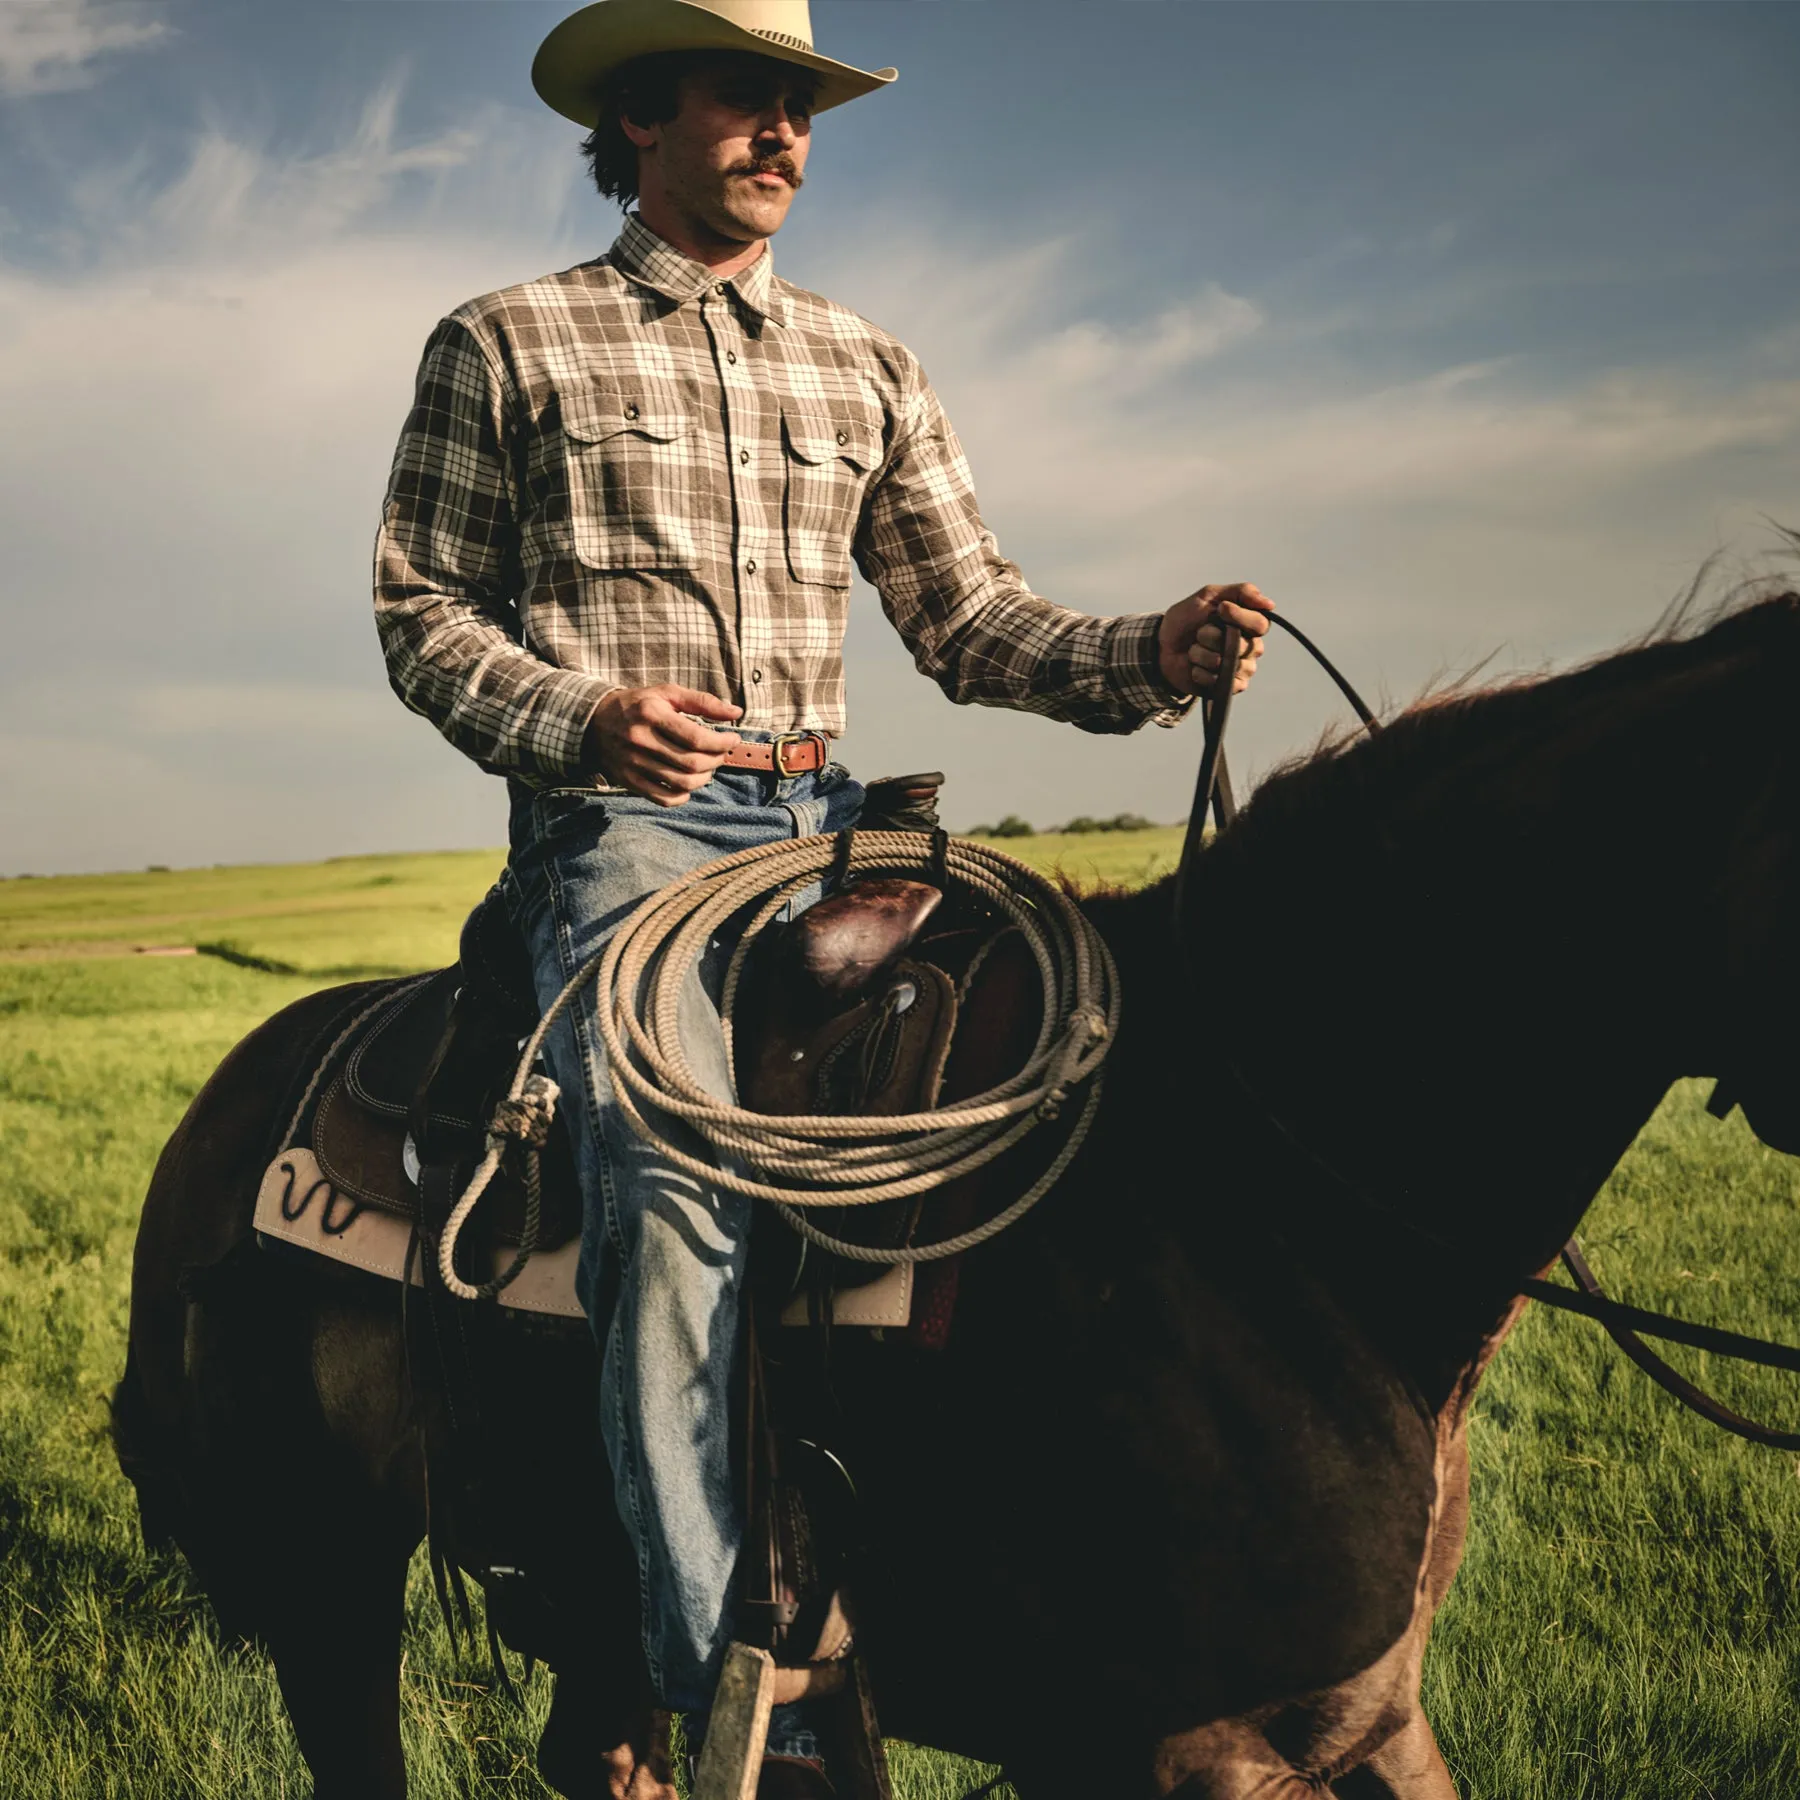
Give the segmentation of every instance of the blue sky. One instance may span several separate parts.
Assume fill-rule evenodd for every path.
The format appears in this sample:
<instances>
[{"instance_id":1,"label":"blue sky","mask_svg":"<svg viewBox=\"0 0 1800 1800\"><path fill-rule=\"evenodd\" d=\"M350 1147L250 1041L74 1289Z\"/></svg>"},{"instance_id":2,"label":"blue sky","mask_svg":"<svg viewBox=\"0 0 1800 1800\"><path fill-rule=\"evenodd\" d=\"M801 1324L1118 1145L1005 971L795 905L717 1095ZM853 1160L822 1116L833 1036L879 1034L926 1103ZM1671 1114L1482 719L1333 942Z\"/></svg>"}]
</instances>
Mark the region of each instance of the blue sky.
<instances>
[{"instance_id":1,"label":"blue sky","mask_svg":"<svg viewBox=\"0 0 1800 1800\"><path fill-rule=\"evenodd\" d=\"M826 115L777 267L892 328L922 356L968 446L988 519L1040 592L1097 612L1157 609L1207 580L1256 579L1363 683L1396 699L1484 657L1525 669L1592 653L1644 629L1710 554L1753 569L1800 504L1800 10L1788 5L1210 4L1190 0L814 0L818 41L833 55L903 71L895 88ZM436 317L470 295L588 257L611 241L617 217L583 185L573 129L535 101L526 74L535 44L566 8L506 0L169 1L0 3L0 772L0 872L95 869L499 843L504 795L388 694L368 615L368 544L419 349ZM850 634L851 765L865 775L942 765L954 826L1017 810L1044 824L1084 811L1182 815L1199 751L1197 730L1098 740L1035 719L951 706L918 676L865 592ZM1321 677L1278 650L1235 720L1240 765L1266 768L1339 716Z\"/></svg>"}]
</instances>

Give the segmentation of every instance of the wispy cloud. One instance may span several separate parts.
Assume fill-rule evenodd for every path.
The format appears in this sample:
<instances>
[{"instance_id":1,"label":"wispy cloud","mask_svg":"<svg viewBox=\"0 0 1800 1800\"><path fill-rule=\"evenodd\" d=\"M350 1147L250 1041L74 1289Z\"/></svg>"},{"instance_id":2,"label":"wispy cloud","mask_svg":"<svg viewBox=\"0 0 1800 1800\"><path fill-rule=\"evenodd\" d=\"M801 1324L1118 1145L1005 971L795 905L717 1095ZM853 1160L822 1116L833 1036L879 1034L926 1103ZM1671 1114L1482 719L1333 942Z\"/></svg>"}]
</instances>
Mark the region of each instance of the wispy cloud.
<instances>
[{"instance_id":1,"label":"wispy cloud","mask_svg":"<svg viewBox=\"0 0 1800 1800\"><path fill-rule=\"evenodd\" d=\"M99 0L8 0L0 6L0 93L17 97L82 88L97 80L103 60L119 53L145 50L165 42L172 33L167 23L144 7L130 4L104 4Z\"/></svg>"},{"instance_id":2,"label":"wispy cloud","mask_svg":"<svg viewBox=\"0 0 1800 1800\"><path fill-rule=\"evenodd\" d=\"M476 236L555 232L566 204L571 157L557 173L545 169L525 150L503 112L481 109L462 123L433 133L408 135L400 123L405 86L392 77L371 92L336 140L312 152L277 154L255 138L214 123L196 130L175 173L151 172L140 157L85 169L69 186L64 230L56 240L69 267L102 279L107 271L195 271L248 267L400 229L404 235Z\"/></svg>"},{"instance_id":3,"label":"wispy cloud","mask_svg":"<svg viewBox=\"0 0 1800 1800\"><path fill-rule=\"evenodd\" d=\"M1171 307L1138 329L1125 331L1090 320L1073 324L1042 338L1028 339L1019 358L1020 372L1025 378L1072 385L1103 385L1119 396L1135 396L1148 385L1185 373L1259 329L1264 316L1252 302L1209 282L1194 302Z\"/></svg>"},{"instance_id":4,"label":"wispy cloud","mask_svg":"<svg viewBox=\"0 0 1800 1800\"><path fill-rule=\"evenodd\" d=\"M832 260L822 285L841 283L872 316L931 339L929 362L952 417L973 452L983 501L1006 537L1053 547L1060 595L1102 609L1142 606L1148 580L1217 579L1209 539L1236 560L1253 541L1263 562L1291 566L1290 541L1355 540L1367 564L1375 541L1459 525L1474 533L1500 521L1519 533L1517 555L1533 554L1530 533L1566 540L1573 529L1617 544L1622 516L1641 515L1652 540L1664 531L1658 483L1687 480L1698 498L1743 475L1731 459L1759 459L1758 494L1780 484L1767 476L1800 465L1800 338L1767 333L1726 365L1621 367L1572 380L1518 355L1428 369L1397 382L1346 368L1318 322L1208 283L1190 301L1134 323L1045 316L1119 304L1092 261L1068 240L1028 247L998 258L932 233L906 236L896 256L854 244ZM1711 545L1711 531L1690 553L1695 563Z\"/></svg>"},{"instance_id":5,"label":"wispy cloud","mask_svg":"<svg viewBox=\"0 0 1800 1800\"><path fill-rule=\"evenodd\" d=\"M1420 368L1418 355L1368 357L1369 319L1332 324L1257 295L1200 288L1178 328L1167 309L1134 319L1102 261L1065 240L1000 254L932 227L890 243L844 242L804 277L900 332L923 356L971 455L988 521L1040 592L1092 611L1150 611L1209 580L1257 579L1367 685L1401 697L1498 651L1497 669L1592 654L1645 628L1719 544L1752 550L1766 538L1760 515L1791 518L1800 481L1800 335L1779 330L1690 362L1594 369L1575 378L1520 354ZM1193 768L1171 739L1152 733L1093 754L1050 728L987 727L938 710L877 629L854 639L852 760L899 765L925 736L955 769L958 819L1015 808L1039 819L1080 809L1075 794L1130 793L1151 814L1176 815ZM1333 700L1293 659L1273 655L1237 724L1243 763L1265 765L1309 743ZM994 769L981 748L1003 730L1030 752Z\"/></svg>"},{"instance_id":6,"label":"wispy cloud","mask_svg":"<svg viewBox=\"0 0 1800 1800\"><path fill-rule=\"evenodd\" d=\"M1280 490L1305 492L1314 503L1459 506L1470 512L1574 504L1663 471L1676 471L1730 452L1791 452L1800 447L1800 378L1707 380L1672 369L1623 370L1548 391L1525 375L1515 386L1491 365L1443 370L1424 379L1319 405L1300 404L1261 424L1248 420L1229 453L1210 466L1203 491L1212 499L1266 504Z\"/></svg>"},{"instance_id":7,"label":"wispy cloud","mask_svg":"<svg viewBox=\"0 0 1800 1800\"><path fill-rule=\"evenodd\" d=\"M41 579L122 614L180 591L189 626L219 610L241 623L271 582L283 592L320 575L320 554L351 536L360 562L418 352L434 319L472 293L536 271L568 202L567 169L545 170L492 119L412 138L398 128L398 88L380 88L340 143L314 156L279 158L215 128L199 134L183 167L160 185L132 170L84 184L81 248L57 269L0 264L0 408L11 426L0 442L0 511L14 543L43 546ZM87 548L79 572L53 555L58 529L79 532ZM241 560L226 579L221 557L260 562L247 592ZM482 186L491 181L510 191L503 207Z\"/></svg>"}]
</instances>

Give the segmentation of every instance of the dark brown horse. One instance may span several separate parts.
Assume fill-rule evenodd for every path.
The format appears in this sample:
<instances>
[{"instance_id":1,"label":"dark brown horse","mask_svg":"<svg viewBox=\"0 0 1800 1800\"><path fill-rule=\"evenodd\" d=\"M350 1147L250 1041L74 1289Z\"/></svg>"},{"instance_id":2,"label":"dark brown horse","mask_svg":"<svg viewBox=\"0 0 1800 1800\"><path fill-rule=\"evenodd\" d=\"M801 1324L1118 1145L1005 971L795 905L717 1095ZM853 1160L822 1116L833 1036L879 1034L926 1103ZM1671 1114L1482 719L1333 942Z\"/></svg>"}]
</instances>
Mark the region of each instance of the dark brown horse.
<instances>
[{"instance_id":1,"label":"dark brown horse","mask_svg":"<svg viewBox=\"0 0 1800 1800\"><path fill-rule=\"evenodd\" d=\"M1185 918L1172 920L1170 885L1090 904L1120 963L1126 1013L1096 1131L1059 1188L1023 1225L968 1258L950 1347L933 1356L840 1333L838 1382L875 1562L864 1610L884 1724L896 1734L1003 1763L1027 1800L1454 1797L1417 1696L1421 1650L1462 1548L1467 1490L1464 1424L1477 1377L1517 1312L1520 1279L1546 1266L1675 1078L1728 1075L1759 1135L1800 1150L1800 597L1789 595L1557 678L1443 701L1277 777L1196 865ZM403 1571L426 1521L416 1405L407 1388L398 1287L330 1282L248 1246L251 1199L288 1095L322 1026L354 997L339 989L284 1011L236 1049L197 1100L158 1165L139 1239L118 1440L150 1533L181 1545L228 1625L267 1641L321 1797L403 1795L396 1694ZM589 1352L524 1336L507 1351L523 1417L509 1445L543 1483L545 1513L583 1507L600 1542L610 1514L594 1461ZM570 1794L603 1793L597 1756L626 1710L632 1590L569 1638L546 1763ZM305 1548L269 1549L268 1525L297 1515L330 1522Z\"/></svg>"}]
</instances>

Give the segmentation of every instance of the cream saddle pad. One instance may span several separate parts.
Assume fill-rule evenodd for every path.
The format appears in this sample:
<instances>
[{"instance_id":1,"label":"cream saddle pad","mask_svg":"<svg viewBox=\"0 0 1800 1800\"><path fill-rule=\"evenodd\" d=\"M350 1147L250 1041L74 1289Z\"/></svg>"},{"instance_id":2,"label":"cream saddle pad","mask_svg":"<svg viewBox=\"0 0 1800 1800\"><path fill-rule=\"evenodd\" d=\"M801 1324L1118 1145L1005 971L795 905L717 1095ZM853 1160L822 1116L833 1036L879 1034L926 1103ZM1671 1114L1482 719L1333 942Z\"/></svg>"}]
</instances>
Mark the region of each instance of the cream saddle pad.
<instances>
[{"instance_id":1,"label":"cream saddle pad","mask_svg":"<svg viewBox=\"0 0 1800 1800\"><path fill-rule=\"evenodd\" d=\"M262 1180L254 1216L255 1229L267 1238L390 1280L423 1285L412 1225L402 1218L366 1205L337 1188L321 1168L311 1148L287 1149L271 1163ZM533 1256L518 1277L497 1296L501 1305L517 1310L578 1320L585 1318L576 1289L579 1237ZM834 1324L899 1328L910 1320L914 1269L900 1264L865 1286L839 1292L834 1298ZM782 1323L801 1326L808 1322L804 1295L788 1304ZM495 1274L508 1265L516 1252L504 1245L493 1250Z\"/></svg>"}]
</instances>

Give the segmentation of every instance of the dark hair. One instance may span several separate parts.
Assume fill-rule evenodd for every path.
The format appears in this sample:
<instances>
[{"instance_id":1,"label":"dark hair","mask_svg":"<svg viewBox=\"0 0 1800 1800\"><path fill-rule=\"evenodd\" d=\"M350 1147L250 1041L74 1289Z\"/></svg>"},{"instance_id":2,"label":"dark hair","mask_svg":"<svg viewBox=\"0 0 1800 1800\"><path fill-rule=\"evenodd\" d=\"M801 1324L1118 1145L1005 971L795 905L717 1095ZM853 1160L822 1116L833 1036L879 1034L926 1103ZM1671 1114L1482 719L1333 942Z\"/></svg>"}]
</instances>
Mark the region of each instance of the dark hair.
<instances>
[{"instance_id":1,"label":"dark hair","mask_svg":"<svg viewBox=\"0 0 1800 1800\"><path fill-rule=\"evenodd\" d=\"M757 81L782 82L790 94L801 90L809 102L818 82L811 72L776 58L736 51L694 50L651 53L623 64L604 79L597 93L597 124L579 146L599 193L627 208L639 198L639 149L621 128L624 118L641 127L675 120L681 109L683 81L703 70L723 66L752 72Z\"/></svg>"},{"instance_id":2,"label":"dark hair","mask_svg":"<svg viewBox=\"0 0 1800 1800\"><path fill-rule=\"evenodd\" d=\"M597 97L598 121L579 148L600 194L626 208L639 197L639 150L622 129L621 120L628 118L643 127L673 120L680 112L682 79L712 58L705 51L671 51L650 54L623 64L604 79Z\"/></svg>"}]
</instances>

